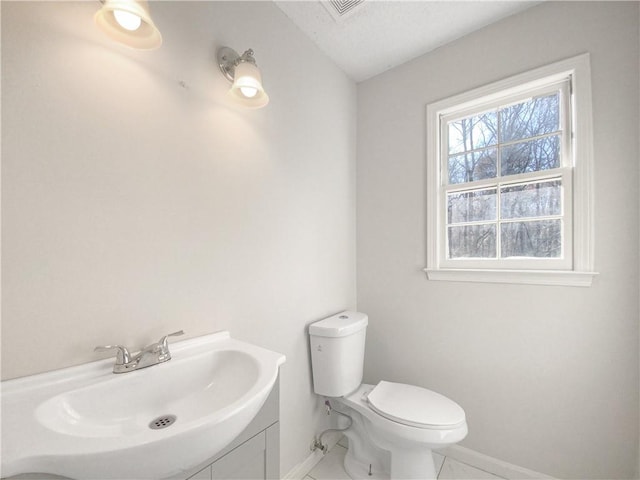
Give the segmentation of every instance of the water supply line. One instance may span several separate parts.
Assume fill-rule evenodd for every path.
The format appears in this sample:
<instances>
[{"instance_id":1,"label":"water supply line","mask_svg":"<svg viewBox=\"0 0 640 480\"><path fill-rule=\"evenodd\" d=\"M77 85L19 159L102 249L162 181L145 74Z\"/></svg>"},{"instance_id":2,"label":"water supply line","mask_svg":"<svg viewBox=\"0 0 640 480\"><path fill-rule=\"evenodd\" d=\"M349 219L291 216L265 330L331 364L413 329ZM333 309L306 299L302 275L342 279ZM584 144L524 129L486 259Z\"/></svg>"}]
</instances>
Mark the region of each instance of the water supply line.
<instances>
[{"instance_id":1,"label":"water supply line","mask_svg":"<svg viewBox=\"0 0 640 480\"><path fill-rule=\"evenodd\" d=\"M327 445L322 443L323 436L329 432L342 432L347 430L351 427L353 423L353 419L348 415L344 413L334 409L331 405L328 399L325 399L325 406L327 415L331 415L333 411L341 416L346 417L349 421L349 425L344 428L338 428L328 429L322 432L319 437L315 438L313 443L311 447L311 452L320 449L323 453L323 455L327 453L328 449Z\"/></svg>"}]
</instances>

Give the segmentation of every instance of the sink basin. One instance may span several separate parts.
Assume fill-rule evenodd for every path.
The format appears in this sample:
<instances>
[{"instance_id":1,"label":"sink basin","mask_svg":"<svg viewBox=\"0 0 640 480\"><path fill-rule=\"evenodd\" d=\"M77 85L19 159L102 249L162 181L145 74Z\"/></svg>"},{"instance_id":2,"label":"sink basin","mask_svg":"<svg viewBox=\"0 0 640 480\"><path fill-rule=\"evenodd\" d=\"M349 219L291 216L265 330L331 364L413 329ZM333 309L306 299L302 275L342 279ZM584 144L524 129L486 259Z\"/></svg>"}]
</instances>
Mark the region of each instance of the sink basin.
<instances>
[{"instance_id":1,"label":"sink basin","mask_svg":"<svg viewBox=\"0 0 640 480\"><path fill-rule=\"evenodd\" d=\"M171 344L172 361L124 374L112 374L113 359L2 382L2 438L1 475L6 477L22 473L39 472L84 479L158 479L177 475L210 458L234 440L257 414L275 384L279 367L286 360L283 355L231 338L226 331Z\"/></svg>"}]
</instances>

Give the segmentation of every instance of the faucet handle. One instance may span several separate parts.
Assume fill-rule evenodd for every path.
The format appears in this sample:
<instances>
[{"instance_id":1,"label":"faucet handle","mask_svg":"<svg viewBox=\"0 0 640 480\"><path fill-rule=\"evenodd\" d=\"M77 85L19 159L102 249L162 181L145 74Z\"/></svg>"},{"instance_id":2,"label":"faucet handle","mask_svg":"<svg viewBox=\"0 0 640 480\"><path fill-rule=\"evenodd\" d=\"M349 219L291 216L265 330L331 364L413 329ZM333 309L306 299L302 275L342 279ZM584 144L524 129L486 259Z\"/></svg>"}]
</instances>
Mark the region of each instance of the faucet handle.
<instances>
[{"instance_id":1,"label":"faucet handle","mask_svg":"<svg viewBox=\"0 0 640 480\"><path fill-rule=\"evenodd\" d=\"M113 349L117 349L116 358L116 365L121 365L129 363L131 361L131 357L130 353L126 347L119 345L108 345L104 346L96 346L94 351L99 352L105 352Z\"/></svg>"},{"instance_id":2,"label":"faucet handle","mask_svg":"<svg viewBox=\"0 0 640 480\"><path fill-rule=\"evenodd\" d=\"M183 335L185 331L181 330L176 332L168 334L162 337L156 345L158 354L158 362L163 362L167 361L171 359L171 354L169 350L168 337L172 336L176 336Z\"/></svg>"},{"instance_id":3,"label":"faucet handle","mask_svg":"<svg viewBox=\"0 0 640 480\"><path fill-rule=\"evenodd\" d=\"M168 341L168 337L175 336L179 336L184 334L184 332L183 330L179 330L181 331L174 332L166 335L162 337L158 343L159 343L162 345L167 345Z\"/></svg>"}]
</instances>

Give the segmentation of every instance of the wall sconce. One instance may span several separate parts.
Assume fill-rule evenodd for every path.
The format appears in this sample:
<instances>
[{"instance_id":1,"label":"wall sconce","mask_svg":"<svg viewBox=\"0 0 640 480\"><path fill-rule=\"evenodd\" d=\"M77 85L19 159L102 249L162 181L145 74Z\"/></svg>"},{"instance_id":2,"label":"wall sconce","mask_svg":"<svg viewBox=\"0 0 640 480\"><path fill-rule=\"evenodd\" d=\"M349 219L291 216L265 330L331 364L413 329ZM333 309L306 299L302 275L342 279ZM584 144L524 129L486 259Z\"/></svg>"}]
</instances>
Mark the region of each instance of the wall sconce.
<instances>
[{"instance_id":1,"label":"wall sconce","mask_svg":"<svg viewBox=\"0 0 640 480\"><path fill-rule=\"evenodd\" d=\"M243 105L249 108L260 108L265 106L269 103L269 98L262 85L261 73L256 64L253 50L249 49L240 56L236 51L228 47L223 47L218 50L217 58L220 69L226 78L233 83L229 92L232 97Z\"/></svg>"},{"instance_id":2,"label":"wall sconce","mask_svg":"<svg viewBox=\"0 0 640 480\"><path fill-rule=\"evenodd\" d=\"M95 14L94 19L98 27L112 39L127 46L138 49L151 49L158 48L162 42L161 34L151 19L148 2L144 0L100 0L103 5L101 9Z\"/></svg>"}]
</instances>

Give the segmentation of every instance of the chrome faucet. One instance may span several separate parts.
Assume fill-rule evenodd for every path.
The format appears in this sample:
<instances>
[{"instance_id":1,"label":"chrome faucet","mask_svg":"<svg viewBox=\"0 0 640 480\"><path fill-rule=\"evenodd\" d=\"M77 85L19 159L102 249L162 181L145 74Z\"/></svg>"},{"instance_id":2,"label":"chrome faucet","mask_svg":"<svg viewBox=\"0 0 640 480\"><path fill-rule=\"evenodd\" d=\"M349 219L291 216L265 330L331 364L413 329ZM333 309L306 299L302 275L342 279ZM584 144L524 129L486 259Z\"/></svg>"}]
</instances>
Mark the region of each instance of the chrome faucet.
<instances>
[{"instance_id":1,"label":"chrome faucet","mask_svg":"<svg viewBox=\"0 0 640 480\"><path fill-rule=\"evenodd\" d=\"M116 361L113 368L113 373L124 373L147 367L165 362L171 359L171 355L169 350L168 337L182 335L185 333L182 330L163 336L158 342L151 344L144 348L134 356L131 355L127 348L121 345L114 345L98 346L93 351L102 352L116 349Z\"/></svg>"}]
</instances>

